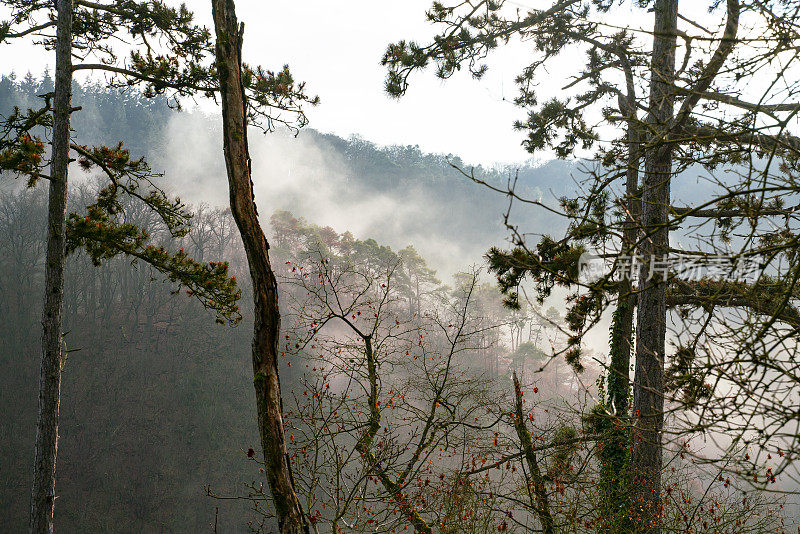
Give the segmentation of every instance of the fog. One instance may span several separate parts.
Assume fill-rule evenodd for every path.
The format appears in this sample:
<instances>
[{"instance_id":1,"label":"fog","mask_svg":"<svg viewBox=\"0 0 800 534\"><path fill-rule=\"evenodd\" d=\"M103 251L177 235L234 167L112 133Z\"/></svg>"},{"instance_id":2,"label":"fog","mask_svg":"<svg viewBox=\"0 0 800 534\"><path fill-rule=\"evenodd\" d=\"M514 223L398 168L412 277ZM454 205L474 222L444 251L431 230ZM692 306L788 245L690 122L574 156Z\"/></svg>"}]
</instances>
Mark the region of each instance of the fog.
<instances>
[{"instance_id":1,"label":"fog","mask_svg":"<svg viewBox=\"0 0 800 534\"><path fill-rule=\"evenodd\" d=\"M249 133L255 195L281 285L286 342L279 362L292 449L301 468L297 476L311 509L328 511L314 500L329 472L307 462L308 442L295 442L319 416L302 399L325 399L313 408L339 414L333 396L349 397L351 384L362 379L360 339L340 323L329 329L322 341L303 329L321 318L307 311L319 305L294 267L323 270L326 262L309 262L309 255L320 254L370 280L364 293L331 286L353 300L393 287L380 354L385 358L386 427L417 417L438 394L428 390L449 344L459 359L454 395L486 421L508 412L514 390L511 373L518 372L530 399L532 430L548 442L565 433L589 433L588 411L601 403L612 313L608 312L582 338L584 372L578 375L563 361L569 333L564 320L570 291L558 286L540 306L530 283L520 287L530 298L518 312L505 308L484 256L491 247L510 248L512 231L503 218L533 246L542 235L560 238L567 226L564 217L472 182L459 169L503 190L517 178L515 193L558 211L560 197L578 192L593 163L577 160L471 167L452 154L430 154L416 146L383 146L359 137L344 138L315 130L262 132L253 128ZM225 531L246 532L261 515L248 507L264 497L259 464L248 451L257 446L249 356L252 297L244 254L230 215L219 114L208 110L171 111L163 104L94 87L76 88L76 99L84 108L72 124L81 143L107 142L107 137L125 137L135 156L144 155L160 177L153 181L196 213L186 236L172 236L134 204L124 204L122 219L143 225L166 250L183 250L203 262L228 261L242 291L240 325L213 325L214 315L144 262L117 257L96 268L81 250L68 257L65 328L70 352L64 368L64 408L57 520L69 530L107 531L123 520L132 531L202 529L219 520ZM9 409L1 451L8 482L0 497L6 524L24 524L30 448L35 427L36 379L46 200L43 186L29 190L19 181L3 184L0 224L2 235L2 308L9 319L3 324L0 399ZM472 452L472 464L495 461L493 454L518 448L512 423L478 429L470 428L459 438ZM694 511L705 502L704 491L719 482L713 467L703 471L684 459L675 441L668 451L681 473L666 475L674 487L695 498ZM555 512L569 518L574 503L590 508L596 497L591 447L569 451L589 468L588 475L554 499ZM102 173L71 166L70 210L82 214L93 200ZM717 192L700 170L692 167L674 179L673 202L686 204ZM716 430L693 440L693 451L700 459L716 458L730 439ZM755 505L757 521L780 520L781 495L768 494ZM330 450L351 450L360 437L345 423L330 435ZM725 491L710 494L738 514L741 487L724 485ZM471 326L474 339L451 342L446 331L461 318ZM474 308L463 304L465 275L479 268ZM426 470L464 468L452 450L441 460L427 459ZM558 477L562 448L542 453L543 463ZM400 262L397 252L411 244L419 254L422 264ZM387 438L401 461L409 441L398 433ZM362 464L353 456L341 472L359 481ZM773 489L796 492L796 482L782 475ZM360 322L376 313L370 300L358 304ZM502 469L484 482L510 488ZM527 523L535 520L532 510L508 509ZM15 101L29 103L41 88L30 80L30 94ZM271 217L281 210L292 213L277 221L290 229L272 226ZM786 526L795 521L796 508L785 507ZM454 486L443 472L437 493ZM391 506L379 504L374 513L390 515ZM379 278L395 268L399 279ZM674 244L689 235L676 230Z\"/></svg>"},{"instance_id":2,"label":"fog","mask_svg":"<svg viewBox=\"0 0 800 534\"><path fill-rule=\"evenodd\" d=\"M369 182L383 179L364 170L364 164L380 147L356 138L350 140L370 147L361 154L343 153L340 139L333 137L339 146L334 146L331 137L303 130L296 136L285 130L266 133L252 127L249 133L256 200L263 225L268 225L269 216L277 210L287 210L315 224L351 232L360 239L372 238L397 250L412 244L444 277L484 263L483 256L491 246L503 245L510 234L502 223L507 202L503 196L471 182L449 167L448 161L460 164L467 172L470 168L453 156L438 156L435 164L444 176L442 183L429 183L415 170L393 168L398 174L408 173L385 189ZM197 112L172 114L152 163L154 168L164 170L166 188L192 204L228 205L227 182L221 147L221 121L219 116ZM501 167L477 170L478 178L508 178L519 166ZM517 207L510 222L539 220L540 214L529 208ZM535 232L547 233L557 229L559 220L542 221ZM456 199L466 195L477 201L471 205L448 203L448 189ZM527 193L535 198L543 194L538 188L529 188ZM383 169L375 166L376 174Z\"/></svg>"}]
</instances>

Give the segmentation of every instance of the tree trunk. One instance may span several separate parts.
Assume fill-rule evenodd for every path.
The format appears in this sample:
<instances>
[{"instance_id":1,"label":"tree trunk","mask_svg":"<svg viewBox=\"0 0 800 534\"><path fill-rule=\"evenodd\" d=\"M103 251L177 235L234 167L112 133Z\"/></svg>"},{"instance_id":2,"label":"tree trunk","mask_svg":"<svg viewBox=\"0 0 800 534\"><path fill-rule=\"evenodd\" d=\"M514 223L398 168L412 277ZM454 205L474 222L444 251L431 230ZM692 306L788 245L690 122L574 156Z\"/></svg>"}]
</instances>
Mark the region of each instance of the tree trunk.
<instances>
[{"instance_id":1,"label":"tree trunk","mask_svg":"<svg viewBox=\"0 0 800 534\"><path fill-rule=\"evenodd\" d=\"M419 514L414 504L403 492L402 480L393 480L377 459L371 449L374 438L381 426L381 415L378 398L378 387L379 379L377 369L378 365L372 343L372 336L362 336L364 344L370 386L368 400L370 411L369 423L355 447L365 461L368 470L378 478L402 514L412 525L416 534L432 534L432 529Z\"/></svg>"},{"instance_id":2,"label":"tree trunk","mask_svg":"<svg viewBox=\"0 0 800 534\"><path fill-rule=\"evenodd\" d=\"M610 350L610 366L607 383L608 401L611 417L604 429L604 442L601 452L601 503L604 521L601 531L611 534L631 532L629 507L630 423L629 399L630 385L629 372L633 342L633 324L637 298L634 290L628 261L623 261L626 271L622 275L619 285L617 309L613 317ZM622 252L628 259L634 255L640 232L641 201L639 189L640 141L635 80L632 67L626 52L620 51L619 56L626 80L626 95L619 98L620 113L627 117L626 213L623 227Z\"/></svg>"},{"instance_id":3,"label":"tree trunk","mask_svg":"<svg viewBox=\"0 0 800 534\"><path fill-rule=\"evenodd\" d=\"M72 0L57 0L56 66L51 167L49 192L46 263L45 294L42 320L43 332L34 471L29 528L31 533L52 533L55 498L55 473L57 452L62 354L62 325L64 286L64 272L66 256L66 226L67 180L69 156L72 70L71 60Z\"/></svg>"},{"instance_id":4,"label":"tree trunk","mask_svg":"<svg viewBox=\"0 0 800 534\"><path fill-rule=\"evenodd\" d=\"M619 281L617 309L613 317L610 350L610 367L608 377L608 401L613 407L613 414L617 417L627 418L629 406L629 372L632 341L634 311L636 303L636 296L633 291L632 282L628 274ZM634 226L639 223L633 219L638 216L635 195L635 185L638 180L638 173L633 177L628 179L628 199L626 207L629 212L625 226L622 248L624 254L631 255L636 242L637 232ZM631 184L634 184L634 191L631 191Z\"/></svg>"},{"instance_id":5,"label":"tree trunk","mask_svg":"<svg viewBox=\"0 0 800 534\"><path fill-rule=\"evenodd\" d=\"M266 476L271 489L280 531L284 534L308 533L308 525L295 491L289 458L286 451L277 360L280 319L276 278L271 267L268 251L269 245L259 222L254 197L247 138L246 103L241 70L241 30L236 20L234 0L211 0L217 41L216 53L221 95L224 150L230 193L231 211L241 234L248 261L253 287L255 324L252 346L252 357L259 427L265 463Z\"/></svg>"},{"instance_id":6,"label":"tree trunk","mask_svg":"<svg viewBox=\"0 0 800 534\"><path fill-rule=\"evenodd\" d=\"M551 513L548 495L534 449L532 437L526 426L523 408L521 387L515 372L513 378L515 393L515 429L520 441L520 445L528 466L532 489L532 505L541 523L541 533L546 534L555 534L555 523Z\"/></svg>"},{"instance_id":7,"label":"tree trunk","mask_svg":"<svg viewBox=\"0 0 800 534\"><path fill-rule=\"evenodd\" d=\"M629 495L629 474L627 470L630 457L629 396L630 382L629 377L634 315L637 297L633 290L630 271L623 273L619 283L618 300L611 327L610 360L607 382L607 407L609 420L604 424L600 476L601 497L600 504L603 521L599 531L610 534L630 532ZM623 254L629 257L633 254L639 233L640 202L638 198L639 174L639 136L635 117L636 111L636 101L633 92L632 74L629 78L629 93L627 102L621 102L621 112L629 116L626 136L628 145L626 180L626 212L621 250Z\"/></svg>"},{"instance_id":8,"label":"tree trunk","mask_svg":"<svg viewBox=\"0 0 800 534\"><path fill-rule=\"evenodd\" d=\"M653 133L646 143L645 164L642 204L642 226L645 236L639 252L644 259L640 279L637 316L636 351L636 366L634 382L633 409L634 426L632 460L632 502L637 533L660 534L660 500L662 457L662 436L664 399L663 388L666 324L666 286L662 269L668 253L668 233L667 220L672 164L672 149L669 138L669 131L674 115L674 84L678 0L656 0L655 7L654 40L652 55L650 96L648 121Z\"/></svg>"}]
</instances>

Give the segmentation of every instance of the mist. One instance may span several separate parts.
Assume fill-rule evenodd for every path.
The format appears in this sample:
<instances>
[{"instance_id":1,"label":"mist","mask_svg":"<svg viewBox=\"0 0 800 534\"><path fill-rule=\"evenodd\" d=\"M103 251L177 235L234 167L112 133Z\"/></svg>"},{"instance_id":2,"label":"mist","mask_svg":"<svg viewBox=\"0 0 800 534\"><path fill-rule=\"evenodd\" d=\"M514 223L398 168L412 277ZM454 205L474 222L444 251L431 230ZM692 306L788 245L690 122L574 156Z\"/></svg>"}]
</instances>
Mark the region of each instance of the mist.
<instances>
[{"instance_id":1,"label":"mist","mask_svg":"<svg viewBox=\"0 0 800 534\"><path fill-rule=\"evenodd\" d=\"M372 238L398 250L412 244L444 278L471 267L484 265L484 255L490 247L504 244L510 233L502 221L508 202L503 196L471 181L449 166L451 162L467 171L471 169L453 155L431 155L422 153L417 147L381 147L359 138L344 139L307 130L295 135L285 129L267 133L251 127L249 134L256 200L263 225L268 225L269 216L277 210L286 210L315 224L350 231L360 239ZM196 111L172 114L158 144L153 166L164 171L166 188L191 204L228 205L227 184L222 149L220 117ZM547 220L534 210L516 207L510 224L537 222L536 232L549 233L559 228L559 220ZM519 166L476 168L477 177L500 183L514 175ZM401 168L406 163L404 153L431 166L427 169ZM523 188L533 198L543 197L543 192L535 185ZM536 167L524 166L531 175L536 175ZM387 178L384 171L388 168L395 175ZM426 177L433 170L439 175ZM473 201L468 210L460 209Z\"/></svg>"},{"instance_id":2,"label":"mist","mask_svg":"<svg viewBox=\"0 0 800 534\"><path fill-rule=\"evenodd\" d=\"M422 4L328 6L212 0L211 11L172 2L15 1L0 7L0 46L15 45L7 70L23 64L56 66L40 75L0 72L0 473L0 524L4 532L211 532L303 534L528 534L663 534L765 534L800 529L800 343L800 142L798 127L800 12L791 2L654 2L564 1L536 7L510 0Z\"/></svg>"}]
</instances>

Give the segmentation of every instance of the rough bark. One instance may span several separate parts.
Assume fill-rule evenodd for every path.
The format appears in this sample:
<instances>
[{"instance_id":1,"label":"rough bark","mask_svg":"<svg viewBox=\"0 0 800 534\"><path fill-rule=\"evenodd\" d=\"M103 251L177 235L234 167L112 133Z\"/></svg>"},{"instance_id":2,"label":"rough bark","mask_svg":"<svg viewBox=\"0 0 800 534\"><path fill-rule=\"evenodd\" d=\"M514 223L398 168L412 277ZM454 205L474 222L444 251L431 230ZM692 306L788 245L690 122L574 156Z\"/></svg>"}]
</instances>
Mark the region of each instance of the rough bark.
<instances>
[{"instance_id":1,"label":"rough bark","mask_svg":"<svg viewBox=\"0 0 800 534\"><path fill-rule=\"evenodd\" d=\"M55 498L55 476L58 438L62 353L63 349L62 326L66 240L67 181L68 175L72 76L71 51L73 0L57 0L56 64L52 143L51 173L49 191L44 306L42 320L42 348L34 470L29 527L31 533L52 533Z\"/></svg>"},{"instance_id":2,"label":"rough bark","mask_svg":"<svg viewBox=\"0 0 800 534\"><path fill-rule=\"evenodd\" d=\"M636 299L629 272L621 278L618 290L618 305L612 326L610 353L610 371L608 381L609 401L614 405L614 415L627 418L629 407L628 402L630 358L632 345L633 322ZM624 255L632 255L639 236L639 220L641 209L639 194L639 165L641 160L640 149L640 135L637 128L636 93L632 69L625 53L620 53L620 59L625 71L627 91L626 99L620 98L620 110L627 118L626 143L627 147L626 192L626 214L623 229L622 250Z\"/></svg>"},{"instance_id":3,"label":"rough bark","mask_svg":"<svg viewBox=\"0 0 800 534\"><path fill-rule=\"evenodd\" d=\"M614 314L611 327L610 359L607 382L607 416L609 420L604 422L601 452L601 499L600 503L603 519L600 531L608 534L628 532L631 528L628 514L629 478L627 471L630 457L630 417L629 395L630 385L629 372L633 342L633 323L637 297L634 291L629 272L619 281L617 308ZM637 240L640 209L638 195L639 136L637 130L631 124L628 128L628 168L626 174L626 219L624 225L622 244L623 254L632 255ZM635 108L630 105L630 112L635 114Z\"/></svg>"},{"instance_id":4,"label":"rough bark","mask_svg":"<svg viewBox=\"0 0 800 534\"><path fill-rule=\"evenodd\" d=\"M669 129L674 116L674 87L678 0L656 0L655 5L654 42L652 51L649 114L648 118L653 134L646 142L645 167L642 201L642 229L647 237L642 242L639 252L644 259L638 297L635 372L633 394L633 437L631 495L636 532L651 534L660 534L660 492L661 488L664 367L666 324L666 284L659 272L649 279L650 268L664 261L668 252L668 230L667 223L672 165L672 146L669 139Z\"/></svg>"},{"instance_id":5,"label":"rough bark","mask_svg":"<svg viewBox=\"0 0 800 534\"><path fill-rule=\"evenodd\" d=\"M629 370L636 296L633 294L631 280L623 280L620 284L617 309L613 319L610 349L610 367L608 377L608 387L609 401L613 408L613 416L624 418L628 415Z\"/></svg>"},{"instance_id":6,"label":"rough bark","mask_svg":"<svg viewBox=\"0 0 800 534\"><path fill-rule=\"evenodd\" d=\"M527 463L532 484L532 504L540 521L542 534L555 534L555 524L550 509L549 498L534 449L532 437L525 424L522 400L522 393L516 373L513 373L513 379L515 394L515 429Z\"/></svg>"},{"instance_id":7,"label":"rough bark","mask_svg":"<svg viewBox=\"0 0 800 534\"><path fill-rule=\"evenodd\" d=\"M266 476L270 487L281 534L309 533L308 523L296 494L285 442L280 386L277 362L280 320L276 278L270 264L268 242L260 225L254 197L247 137L246 99L242 79L241 54L241 36L243 28L237 22L233 0L211 0L217 41L216 52L223 120L223 139L232 213L241 234L248 261L253 286L255 323L252 347L252 358L259 428L264 456Z\"/></svg>"}]
</instances>

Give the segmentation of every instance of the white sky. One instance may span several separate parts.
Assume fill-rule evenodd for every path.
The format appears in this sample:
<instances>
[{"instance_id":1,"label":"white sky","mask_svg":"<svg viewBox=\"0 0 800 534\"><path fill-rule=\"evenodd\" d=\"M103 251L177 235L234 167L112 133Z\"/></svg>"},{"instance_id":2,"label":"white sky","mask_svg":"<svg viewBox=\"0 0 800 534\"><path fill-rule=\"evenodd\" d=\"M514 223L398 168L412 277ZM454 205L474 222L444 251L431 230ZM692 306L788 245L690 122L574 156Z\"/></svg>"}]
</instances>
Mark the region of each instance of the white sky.
<instances>
[{"instance_id":1,"label":"white sky","mask_svg":"<svg viewBox=\"0 0 800 534\"><path fill-rule=\"evenodd\" d=\"M513 80L518 71L507 54L497 57L497 68L492 69L485 80L475 81L465 72L448 81L438 80L431 71L413 77L410 92L399 101L388 97L383 90L385 70L379 63L387 44L402 39L428 40L434 29L424 18L432 0L351 0L346 2L281 0L277 1L237 0L237 14L245 23L245 57L248 62L278 66L289 62L298 80L306 80L310 91L319 95L323 103L309 113L312 128L345 136L356 134L379 144L417 144L426 151L458 154L468 162L521 161L530 157L520 146L523 134L512 130L513 121L524 114L510 102L502 100L503 94L511 100L515 94Z\"/></svg>"},{"instance_id":2,"label":"white sky","mask_svg":"<svg viewBox=\"0 0 800 534\"><path fill-rule=\"evenodd\" d=\"M519 146L524 134L512 129L514 120L524 117L524 113L509 101L517 94L513 81L524 60L526 47L517 45L492 58L489 75L477 82L463 72L446 81L438 80L430 70L414 76L408 94L399 101L388 97L383 90L385 70L379 63L387 44L400 39L428 40L434 29L425 19L425 10L430 7L431 0L351 0L344 2L313 0L237 0L237 16L246 23L244 60L273 70L289 63L297 80L306 81L309 92L320 96L322 104L309 112L310 127L346 137L354 133L379 144L417 144L425 151L457 154L469 163L520 162L531 156ZM30 70L36 75L53 62L52 56L25 44L3 46L0 72L23 74ZM204 24L211 26L210 1L188 0L187 4Z\"/></svg>"},{"instance_id":3,"label":"white sky","mask_svg":"<svg viewBox=\"0 0 800 534\"><path fill-rule=\"evenodd\" d=\"M388 43L403 39L428 42L436 29L424 18L432 0L351 0L344 2L313 0L237 0L237 15L245 24L245 61L274 70L288 62L298 81L306 81L309 92L321 96L321 105L309 111L310 127L345 137L355 134L379 144L419 145L424 151L456 154L469 163L516 163L532 158L520 145L525 133L512 130L513 121L525 118L525 112L511 103L517 92L514 79L529 58L531 44L511 43L489 57L489 73L479 82L462 72L445 81L437 79L431 70L412 76L410 90L400 101L389 98L383 90L385 71L379 62ZM3 47L0 72L22 74L29 70L37 74L52 63L52 56L23 43ZM565 79L583 62L576 49L563 54L563 60L550 66L549 75L541 79L542 98L555 95ZM650 16L640 9L626 6L617 9L612 20L616 23L648 26ZM209 0L187 0L187 6L195 11L199 22L211 27ZM508 1L511 8L542 5L539 0ZM703 11L707 1L692 3L681 11ZM536 159L550 159L549 154L537 154Z\"/></svg>"}]
</instances>

